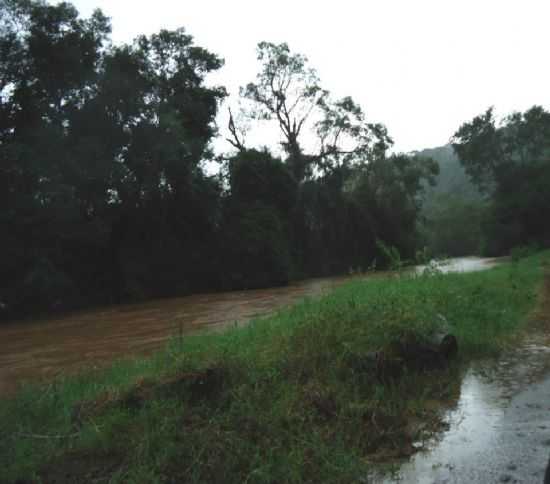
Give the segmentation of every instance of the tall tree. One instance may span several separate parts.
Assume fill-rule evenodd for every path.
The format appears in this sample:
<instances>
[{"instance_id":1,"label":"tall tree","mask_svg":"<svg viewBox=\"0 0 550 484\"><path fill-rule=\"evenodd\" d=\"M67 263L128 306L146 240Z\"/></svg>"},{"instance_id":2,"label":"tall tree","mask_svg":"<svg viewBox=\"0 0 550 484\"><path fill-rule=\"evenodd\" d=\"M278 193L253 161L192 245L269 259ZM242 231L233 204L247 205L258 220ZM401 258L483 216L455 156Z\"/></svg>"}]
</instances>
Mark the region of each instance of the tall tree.
<instances>
[{"instance_id":1,"label":"tall tree","mask_svg":"<svg viewBox=\"0 0 550 484\"><path fill-rule=\"evenodd\" d=\"M317 71L307 65L308 61L306 57L300 54L291 53L287 43L277 44L266 42L259 42L257 52L257 58L261 65L256 81L248 84L240 90L243 97L253 102L254 106L250 114L256 119L273 119L277 122L283 137L282 144L287 154L289 163L295 178L299 181L303 180L311 171L311 163L304 154L300 142L300 137L308 120L315 109L320 107L328 92L320 87Z\"/></svg>"},{"instance_id":2,"label":"tall tree","mask_svg":"<svg viewBox=\"0 0 550 484\"><path fill-rule=\"evenodd\" d=\"M422 189L422 180L431 180L437 167L433 163L404 155L389 157L387 153L393 142L382 124L369 122L360 106L350 97L333 100L326 89L322 88L316 71L310 67L305 56L291 52L287 44L275 44L264 42L257 45L260 68L256 81L242 89L241 94L252 106L249 112L253 119L275 120L280 130L287 163L297 183L296 204L292 213L291 231L293 258L298 272L319 274L316 267L324 274L340 272L354 265L366 265L374 256L376 238L384 238L408 254L414 252L416 218L418 214L419 193ZM232 137L232 145L242 151L245 147L232 116L229 127ZM362 246L364 250L349 250L350 245ZM317 139L317 147L313 148L312 139Z\"/></svg>"},{"instance_id":3,"label":"tall tree","mask_svg":"<svg viewBox=\"0 0 550 484\"><path fill-rule=\"evenodd\" d=\"M222 66L221 59L193 43L193 38L182 29L140 37L134 44L112 47L109 42L110 22L99 10L84 20L68 2L54 5L32 0L1 0L0 35L2 120L0 124L0 220L5 236L1 242L0 299L16 312L126 298L168 294L212 286L215 277L212 262L220 211L220 184L203 173L202 162L210 156L210 142L216 132L215 117L226 90L205 85L206 75Z\"/></svg>"},{"instance_id":4,"label":"tall tree","mask_svg":"<svg viewBox=\"0 0 550 484\"><path fill-rule=\"evenodd\" d=\"M543 221L550 206L549 190L550 184L550 113L539 106L535 106L523 113L514 113L508 116L498 125L491 109L461 126L454 136L453 145L472 180L489 193L492 201L492 218L487 229L488 250L493 253L502 253L513 246L532 242L546 245L550 243L550 231Z\"/></svg>"},{"instance_id":5,"label":"tall tree","mask_svg":"<svg viewBox=\"0 0 550 484\"><path fill-rule=\"evenodd\" d=\"M3 3L1 39L2 51L2 111L6 114L0 133L0 184L6 188L2 202L3 225L8 236L3 241L2 260L3 276L3 297L16 305L53 304L60 294L70 294L74 288L73 277L57 263L64 256L65 236L78 232L80 215L72 178L72 162L67 149L67 135L72 114L79 109L93 93L101 56L100 51L110 31L109 21L98 10L88 19L79 19L77 11L69 4L64 3L54 6L39 2L11 0ZM70 257L65 258L65 265L72 266Z\"/></svg>"}]
</instances>

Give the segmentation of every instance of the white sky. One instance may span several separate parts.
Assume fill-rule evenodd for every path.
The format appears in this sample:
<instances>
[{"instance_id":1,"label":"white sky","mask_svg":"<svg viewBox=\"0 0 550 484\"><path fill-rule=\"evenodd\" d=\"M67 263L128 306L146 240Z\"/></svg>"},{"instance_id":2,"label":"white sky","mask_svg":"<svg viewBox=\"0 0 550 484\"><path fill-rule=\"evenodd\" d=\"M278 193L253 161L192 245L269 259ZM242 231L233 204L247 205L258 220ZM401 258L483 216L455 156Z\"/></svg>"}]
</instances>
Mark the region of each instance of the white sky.
<instances>
[{"instance_id":1,"label":"white sky","mask_svg":"<svg viewBox=\"0 0 550 484\"><path fill-rule=\"evenodd\" d=\"M235 107L237 87L253 80L258 68L255 51L258 41L287 42L293 52L305 54L319 73L322 86L338 97L350 95L363 107L369 121L385 123L398 151L406 151L444 145L460 125L493 104L499 116L537 104L550 108L550 0L342 0L329 2L321 0L194 0L71 0L85 17L97 6L112 19L114 42L128 42L141 33L150 34L164 28L184 27L199 45L225 58L226 65L215 78L215 82L226 86L232 95L228 102ZM221 134L225 133L225 125L220 122Z\"/></svg>"}]
</instances>

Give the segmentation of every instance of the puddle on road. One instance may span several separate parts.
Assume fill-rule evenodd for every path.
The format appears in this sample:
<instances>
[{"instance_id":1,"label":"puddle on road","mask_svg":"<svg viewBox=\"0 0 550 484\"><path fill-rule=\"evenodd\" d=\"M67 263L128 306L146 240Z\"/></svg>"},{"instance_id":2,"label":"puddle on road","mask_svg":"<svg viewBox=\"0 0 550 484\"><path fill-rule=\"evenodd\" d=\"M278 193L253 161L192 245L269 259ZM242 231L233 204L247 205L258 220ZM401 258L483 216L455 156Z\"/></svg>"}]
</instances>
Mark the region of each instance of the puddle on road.
<instances>
[{"instance_id":1,"label":"puddle on road","mask_svg":"<svg viewBox=\"0 0 550 484\"><path fill-rule=\"evenodd\" d=\"M480 484L504 482L517 483L542 483L546 463L550 454L550 335L539 333L526 339L520 348L508 353L497 360L478 362L467 371L463 379L459 401L453 409L447 411L444 419L449 429L427 444L424 450L415 455L395 472L384 475L380 474L371 476L368 482L379 483L403 482L408 483L461 483Z\"/></svg>"}]
</instances>

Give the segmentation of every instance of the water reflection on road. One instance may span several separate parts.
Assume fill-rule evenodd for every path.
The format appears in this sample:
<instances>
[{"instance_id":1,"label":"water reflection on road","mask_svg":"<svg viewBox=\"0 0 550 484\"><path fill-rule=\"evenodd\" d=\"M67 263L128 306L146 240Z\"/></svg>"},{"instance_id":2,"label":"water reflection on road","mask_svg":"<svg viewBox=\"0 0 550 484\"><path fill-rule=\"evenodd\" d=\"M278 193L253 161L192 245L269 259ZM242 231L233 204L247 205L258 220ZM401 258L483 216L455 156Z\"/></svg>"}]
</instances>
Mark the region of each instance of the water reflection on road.
<instances>
[{"instance_id":1,"label":"water reflection on road","mask_svg":"<svg viewBox=\"0 0 550 484\"><path fill-rule=\"evenodd\" d=\"M445 419L449 425L448 430L402 465L397 472L387 475L370 476L367 482L380 483L398 482L423 484L442 483L460 483L479 484L505 482L542 484L545 467L550 454L550 335L547 324L547 330L539 329L535 330L519 344L518 348L508 351L496 360L478 361L469 369L463 378L460 397L456 406L446 412ZM544 317L549 320L548 305L544 309Z\"/></svg>"}]
</instances>

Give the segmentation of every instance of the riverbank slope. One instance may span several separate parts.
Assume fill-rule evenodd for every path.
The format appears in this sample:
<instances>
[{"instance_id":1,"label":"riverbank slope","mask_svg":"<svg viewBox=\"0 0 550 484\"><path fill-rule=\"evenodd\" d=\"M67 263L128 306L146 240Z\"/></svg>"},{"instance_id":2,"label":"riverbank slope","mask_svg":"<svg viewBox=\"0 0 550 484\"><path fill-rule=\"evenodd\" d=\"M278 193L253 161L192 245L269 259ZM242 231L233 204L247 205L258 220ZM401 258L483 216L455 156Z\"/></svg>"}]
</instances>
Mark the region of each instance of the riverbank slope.
<instances>
[{"instance_id":1,"label":"riverbank slope","mask_svg":"<svg viewBox=\"0 0 550 484\"><path fill-rule=\"evenodd\" d=\"M353 282L318 300L306 300L273 316L252 322L249 326L224 332L177 338L152 358L118 362L107 370L89 372L44 386L31 386L21 391L14 400L0 402L0 480L40 479L44 482L85 482L96 481L131 482L350 482L364 476L372 462L414 453L413 443L441 428L437 402L456 400L463 364L476 357L494 354L513 342L524 329L528 313L534 308L542 279L542 266L550 257L548 252L479 273L441 275L436 270L419 277L404 276ZM435 372L412 372L382 383L363 363L367 355L411 331L421 339L445 324L459 340L459 359L449 367Z\"/></svg>"}]
</instances>

